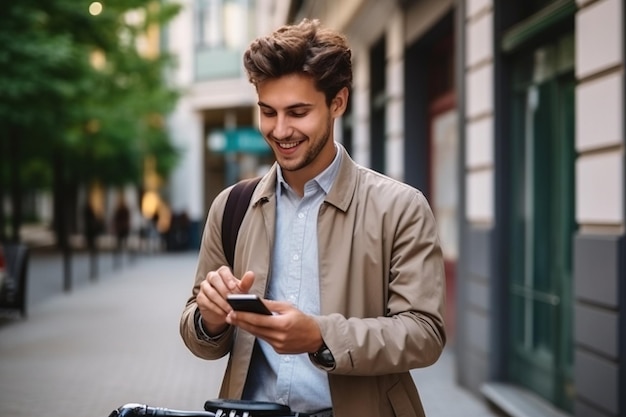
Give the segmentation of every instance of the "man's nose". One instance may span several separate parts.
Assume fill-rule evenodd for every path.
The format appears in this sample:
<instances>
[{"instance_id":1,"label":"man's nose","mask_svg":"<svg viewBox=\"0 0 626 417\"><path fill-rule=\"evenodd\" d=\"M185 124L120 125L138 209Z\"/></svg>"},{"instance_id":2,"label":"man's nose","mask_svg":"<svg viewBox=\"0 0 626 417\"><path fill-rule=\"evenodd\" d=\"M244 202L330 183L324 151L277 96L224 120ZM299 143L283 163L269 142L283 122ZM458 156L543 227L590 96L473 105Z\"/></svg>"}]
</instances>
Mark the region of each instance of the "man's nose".
<instances>
[{"instance_id":1,"label":"man's nose","mask_svg":"<svg viewBox=\"0 0 626 417\"><path fill-rule=\"evenodd\" d=\"M279 140L289 139L292 136L293 130L290 125L288 118L284 116L278 116L272 133L275 138Z\"/></svg>"}]
</instances>

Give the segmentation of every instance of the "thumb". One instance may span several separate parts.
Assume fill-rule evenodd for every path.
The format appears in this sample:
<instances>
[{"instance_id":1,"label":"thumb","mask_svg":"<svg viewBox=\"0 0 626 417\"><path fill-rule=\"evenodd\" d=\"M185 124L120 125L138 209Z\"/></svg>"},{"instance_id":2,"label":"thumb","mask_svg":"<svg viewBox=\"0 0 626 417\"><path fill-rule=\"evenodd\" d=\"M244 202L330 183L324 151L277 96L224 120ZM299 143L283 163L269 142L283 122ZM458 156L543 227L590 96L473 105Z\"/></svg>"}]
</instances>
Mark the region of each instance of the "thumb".
<instances>
[{"instance_id":1,"label":"thumb","mask_svg":"<svg viewBox=\"0 0 626 417\"><path fill-rule=\"evenodd\" d=\"M253 284L255 278L254 274L255 273L251 271L247 271L243 276L240 281L238 285L241 292L244 293L248 293Z\"/></svg>"}]
</instances>

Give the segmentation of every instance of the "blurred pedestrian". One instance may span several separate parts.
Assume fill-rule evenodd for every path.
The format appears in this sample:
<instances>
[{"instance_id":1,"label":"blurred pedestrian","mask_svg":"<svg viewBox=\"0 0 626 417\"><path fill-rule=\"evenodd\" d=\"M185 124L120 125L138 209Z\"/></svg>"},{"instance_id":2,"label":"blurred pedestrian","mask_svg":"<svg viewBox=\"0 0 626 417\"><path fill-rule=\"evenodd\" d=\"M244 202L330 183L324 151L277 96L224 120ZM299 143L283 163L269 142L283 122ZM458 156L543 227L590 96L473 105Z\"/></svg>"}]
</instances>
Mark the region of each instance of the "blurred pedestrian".
<instances>
[{"instance_id":1,"label":"blurred pedestrian","mask_svg":"<svg viewBox=\"0 0 626 417\"><path fill-rule=\"evenodd\" d=\"M445 285L443 259L436 224L428 203L420 191L355 163L333 136L334 121L345 113L352 81L351 53L344 35L321 27L318 21L306 19L296 25L282 27L269 36L254 40L243 57L246 71L257 92L260 111L260 128L277 161L256 187L239 232L232 269L228 267L221 239L221 224L230 187L218 195L211 206L204 231L193 290L181 318L180 331L188 348L200 358L217 359L230 353L220 397L276 402L288 405L295 411L340 417L369 416L425 416L421 401L409 370L434 364L447 342L443 320ZM232 310L226 296L233 293L253 293L261 296L273 315L262 315Z\"/></svg>"},{"instance_id":2,"label":"blurred pedestrian","mask_svg":"<svg viewBox=\"0 0 626 417\"><path fill-rule=\"evenodd\" d=\"M128 239L130 232L130 211L125 199L123 193L120 193L117 205L114 211L113 218L113 227L116 240L116 265L120 264L123 253L127 248Z\"/></svg>"},{"instance_id":3,"label":"blurred pedestrian","mask_svg":"<svg viewBox=\"0 0 626 417\"><path fill-rule=\"evenodd\" d=\"M170 251L177 251L188 250L190 243L190 227L191 223L186 211L182 211L172 215L170 227L166 234L167 250Z\"/></svg>"},{"instance_id":4,"label":"blurred pedestrian","mask_svg":"<svg viewBox=\"0 0 626 417\"><path fill-rule=\"evenodd\" d=\"M4 280L7 275L8 277L8 272L6 266L6 261L5 259L3 245L1 241L0 243L0 293L2 292Z\"/></svg>"},{"instance_id":5,"label":"blurred pedestrian","mask_svg":"<svg viewBox=\"0 0 626 417\"><path fill-rule=\"evenodd\" d=\"M87 247L90 252L94 252L96 249L96 244L98 236L101 234L103 229L102 220L96 212L94 208L90 202L86 202L86 203L83 209L84 229L85 242Z\"/></svg>"}]
</instances>

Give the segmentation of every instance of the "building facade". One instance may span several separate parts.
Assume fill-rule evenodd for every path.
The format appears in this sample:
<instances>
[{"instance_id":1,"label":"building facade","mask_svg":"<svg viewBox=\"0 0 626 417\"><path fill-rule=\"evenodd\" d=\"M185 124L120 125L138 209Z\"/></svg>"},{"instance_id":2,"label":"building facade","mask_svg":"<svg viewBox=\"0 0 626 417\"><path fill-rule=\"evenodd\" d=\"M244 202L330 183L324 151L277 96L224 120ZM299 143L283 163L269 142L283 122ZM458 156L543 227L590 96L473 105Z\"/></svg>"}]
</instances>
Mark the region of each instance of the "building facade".
<instances>
[{"instance_id":1,"label":"building facade","mask_svg":"<svg viewBox=\"0 0 626 417\"><path fill-rule=\"evenodd\" d=\"M336 127L336 136L356 161L421 189L430 201L439 225L447 272L449 347L455 351L457 381L479 397L513 416L573 416L610 417L626 415L626 304L625 181L626 101L624 24L626 19L623 0L395 0L203 1L185 0L183 13L169 30L169 50L178 51L181 66L173 79L188 90L169 122L174 136L186 151L183 164L169 185L173 207L186 209L200 226L214 195L226 185L272 162L263 152L224 152L225 132L255 127L255 94L235 62L254 35L265 34L284 23L312 17L346 34L353 51L354 82L348 111ZM215 41L227 27L210 20L233 4L253 8L238 17L238 37ZM218 46L234 44L240 49L229 54ZM221 67L230 62L232 73ZM204 21L215 23L201 30Z\"/></svg>"},{"instance_id":2,"label":"building facade","mask_svg":"<svg viewBox=\"0 0 626 417\"><path fill-rule=\"evenodd\" d=\"M461 180L464 205L460 278L457 365L460 382L508 410L529 408L529 415L546 415L544 405L575 416L617 416L626 414L626 342L626 315L624 227L624 5L622 0L517 2L474 0L458 3L463 55L459 78L463 95L461 142L464 149Z\"/></svg>"}]
</instances>

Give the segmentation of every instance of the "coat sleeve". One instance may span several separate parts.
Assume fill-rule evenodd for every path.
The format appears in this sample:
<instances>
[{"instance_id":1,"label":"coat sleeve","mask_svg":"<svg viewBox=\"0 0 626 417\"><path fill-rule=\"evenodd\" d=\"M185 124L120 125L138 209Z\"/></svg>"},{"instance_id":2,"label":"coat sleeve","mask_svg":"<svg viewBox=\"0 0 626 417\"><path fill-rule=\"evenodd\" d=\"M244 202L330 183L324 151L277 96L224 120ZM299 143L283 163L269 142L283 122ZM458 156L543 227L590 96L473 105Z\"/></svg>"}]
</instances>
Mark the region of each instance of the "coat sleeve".
<instances>
[{"instance_id":1,"label":"coat sleeve","mask_svg":"<svg viewBox=\"0 0 626 417\"><path fill-rule=\"evenodd\" d=\"M396 213L394 223L386 226L392 232L388 254L388 270L382 272L388 275L388 283L386 313L378 317L358 318L335 313L316 317L326 344L335 358L336 366L329 373L349 375L380 375L405 372L411 369L429 366L439 358L446 341L444 322L445 296L445 276L442 251L439 241L435 219L428 203L421 192L414 190L408 201L401 198L394 203ZM385 244L381 243L381 253L386 253ZM365 278L383 280L384 276Z\"/></svg>"},{"instance_id":2,"label":"coat sleeve","mask_svg":"<svg viewBox=\"0 0 626 417\"><path fill-rule=\"evenodd\" d=\"M222 336L208 342L198 337L195 320L197 307L196 299L201 283L205 278L209 271L216 270L221 266L227 264L221 242L221 227L225 203L231 187L220 193L213 202L209 211L202 237L195 277L191 295L188 299L181 316L179 325L181 337L188 348L194 355L204 359L218 359L229 353L233 342L233 332L230 327Z\"/></svg>"}]
</instances>

